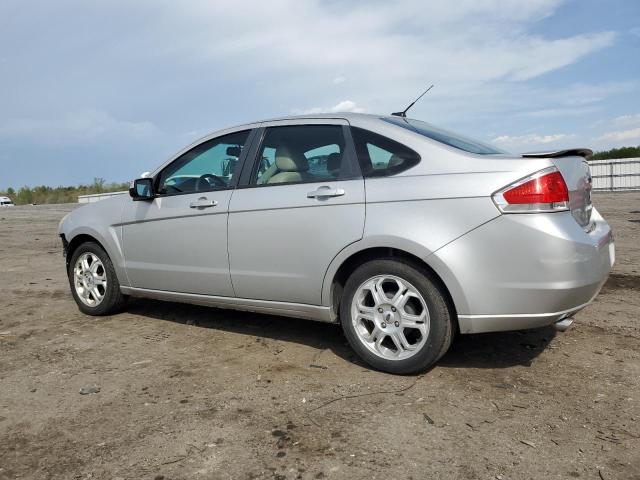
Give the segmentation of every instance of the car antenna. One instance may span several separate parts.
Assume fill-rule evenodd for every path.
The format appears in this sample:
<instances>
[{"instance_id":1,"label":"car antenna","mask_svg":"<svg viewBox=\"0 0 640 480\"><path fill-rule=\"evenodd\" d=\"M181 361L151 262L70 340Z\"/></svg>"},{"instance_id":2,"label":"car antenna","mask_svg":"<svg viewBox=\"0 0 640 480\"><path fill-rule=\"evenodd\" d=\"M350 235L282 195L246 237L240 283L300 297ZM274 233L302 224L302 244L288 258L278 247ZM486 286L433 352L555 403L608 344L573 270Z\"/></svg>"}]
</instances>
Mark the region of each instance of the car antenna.
<instances>
[{"instance_id":1,"label":"car antenna","mask_svg":"<svg viewBox=\"0 0 640 480\"><path fill-rule=\"evenodd\" d=\"M390 115L401 117L404 118L406 117L406 112L421 98L430 90L435 86L433 84L430 86L405 109L404 111L400 112L395 112Z\"/></svg>"}]
</instances>

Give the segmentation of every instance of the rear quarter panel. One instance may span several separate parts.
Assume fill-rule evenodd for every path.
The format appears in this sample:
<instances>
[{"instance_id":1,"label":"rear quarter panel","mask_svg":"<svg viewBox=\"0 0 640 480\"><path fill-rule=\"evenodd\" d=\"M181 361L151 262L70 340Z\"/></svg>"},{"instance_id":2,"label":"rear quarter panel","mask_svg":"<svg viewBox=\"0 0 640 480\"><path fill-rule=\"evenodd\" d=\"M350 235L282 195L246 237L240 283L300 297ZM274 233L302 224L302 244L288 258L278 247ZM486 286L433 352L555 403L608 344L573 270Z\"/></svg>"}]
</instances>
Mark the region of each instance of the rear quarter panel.
<instances>
[{"instance_id":1,"label":"rear quarter panel","mask_svg":"<svg viewBox=\"0 0 640 480\"><path fill-rule=\"evenodd\" d=\"M442 277L451 276L444 264L431 265L429 258L434 252L470 231L500 215L488 193L495 187L513 177L513 173L502 176L485 172L477 174L425 175L367 179L365 183L366 195L366 218L363 238L342 250L330 264L324 281L322 299L324 305L330 305L332 281L340 265L353 254L369 248L386 247L402 250L422 259Z\"/></svg>"},{"instance_id":2,"label":"rear quarter panel","mask_svg":"<svg viewBox=\"0 0 640 480\"><path fill-rule=\"evenodd\" d=\"M324 305L331 305L331 287L335 274L342 263L352 255L367 248L382 247L398 248L422 259L444 280L457 307L466 310L466 300L454 274L446 263L436 257L432 257L433 253L482 225L501 215L491 197L494 192L537 171L553 165L549 159L525 159L519 156L501 155L490 156L476 155L451 148L412 132L384 122L364 118L352 125L370 130L405 144L420 154L421 162L414 167L391 177L367 178L365 182L366 198L366 218L363 238L339 252L327 269L323 286L322 300Z\"/></svg>"}]
</instances>

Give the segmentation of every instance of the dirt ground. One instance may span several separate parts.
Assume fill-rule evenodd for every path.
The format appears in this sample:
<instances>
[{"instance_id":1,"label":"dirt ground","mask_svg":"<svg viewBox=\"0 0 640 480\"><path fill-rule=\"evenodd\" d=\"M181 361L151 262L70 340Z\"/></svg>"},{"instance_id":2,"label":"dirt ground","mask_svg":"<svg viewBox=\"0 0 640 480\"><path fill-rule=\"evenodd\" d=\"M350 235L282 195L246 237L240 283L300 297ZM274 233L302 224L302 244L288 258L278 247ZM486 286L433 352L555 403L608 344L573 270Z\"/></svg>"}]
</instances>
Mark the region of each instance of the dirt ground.
<instances>
[{"instance_id":1,"label":"dirt ground","mask_svg":"<svg viewBox=\"0 0 640 480\"><path fill-rule=\"evenodd\" d=\"M450 352L431 371L419 376L394 376L373 371L355 359L337 326L277 317L142 300L132 301L126 313L104 318L90 318L79 313L69 293L56 226L71 206L17 207L0 211L0 478L67 479L387 479L640 479L640 193L595 194L594 203L614 227L618 260L611 278L594 304L577 315L573 328L562 334L550 329L457 337ZM100 392L81 396L80 388L96 386Z\"/></svg>"}]
</instances>

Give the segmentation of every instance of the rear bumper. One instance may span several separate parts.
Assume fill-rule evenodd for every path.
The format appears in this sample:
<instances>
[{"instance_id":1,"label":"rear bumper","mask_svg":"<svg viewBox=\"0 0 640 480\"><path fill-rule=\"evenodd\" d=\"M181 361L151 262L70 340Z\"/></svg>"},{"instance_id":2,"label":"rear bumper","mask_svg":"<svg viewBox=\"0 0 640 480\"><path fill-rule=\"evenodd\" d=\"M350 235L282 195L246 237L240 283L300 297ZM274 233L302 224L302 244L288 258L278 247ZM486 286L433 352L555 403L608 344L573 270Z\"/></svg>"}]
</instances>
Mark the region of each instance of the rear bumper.
<instances>
[{"instance_id":1,"label":"rear bumper","mask_svg":"<svg viewBox=\"0 0 640 480\"><path fill-rule=\"evenodd\" d=\"M588 233L578 225L570 213L503 215L485 224L436 252L436 265L446 266L444 273L439 271L450 291L457 309L461 333L477 333L535 328L553 324L573 315L586 306L596 297L606 280L615 260L615 253L611 229L595 209L592 213L593 227Z\"/></svg>"},{"instance_id":2,"label":"rear bumper","mask_svg":"<svg viewBox=\"0 0 640 480\"><path fill-rule=\"evenodd\" d=\"M555 324L563 320L570 318L590 303L590 301L584 304L561 312L534 314L492 315L458 315L460 332L464 334L493 332L537 328Z\"/></svg>"}]
</instances>

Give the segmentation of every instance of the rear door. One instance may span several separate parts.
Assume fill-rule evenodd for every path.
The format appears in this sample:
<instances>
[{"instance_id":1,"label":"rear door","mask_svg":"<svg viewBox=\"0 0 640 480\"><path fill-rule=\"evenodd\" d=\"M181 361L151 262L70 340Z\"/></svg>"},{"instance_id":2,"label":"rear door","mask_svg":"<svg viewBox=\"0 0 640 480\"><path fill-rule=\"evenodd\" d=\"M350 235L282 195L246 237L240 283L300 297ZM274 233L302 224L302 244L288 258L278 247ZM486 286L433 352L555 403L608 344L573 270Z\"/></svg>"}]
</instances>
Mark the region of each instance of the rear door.
<instances>
[{"instance_id":1,"label":"rear door","mask_svg":"<svg viewBox=\"0 0 640 480\"><path fill-rule=\"evenodd\" d=\"M324 275L332 259L346 246L362 238L365 216L365 201L364 182L359 171L346 121L332 119L328 120L305 120L267 123L262 129L252 168L243 171L241 184L232 195L229 211L229 235L228 240L231 277L235 293L238 297L319 305Z\"/></svg>"},{"instance_id":2,"label":"rear door","mask_svg":"<svg viewBox=\"0 0 640 480\"><path fill-rule=\"evenodd\" d=\"M229 201L234 187L237 182L237 173L246 154L244 147L249 138L250 130L244 130L217 137L200 144L177 158L156 175L154 183L157 196L151 201L132 201L130 206L124 210L123 239L126 271L132 287L175 292L225 296L234 296L230 279L227 246L227 218Z\"/></svg>"}]
</instances>

